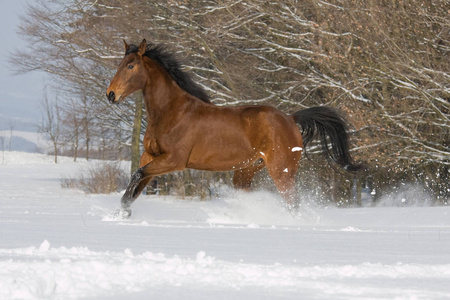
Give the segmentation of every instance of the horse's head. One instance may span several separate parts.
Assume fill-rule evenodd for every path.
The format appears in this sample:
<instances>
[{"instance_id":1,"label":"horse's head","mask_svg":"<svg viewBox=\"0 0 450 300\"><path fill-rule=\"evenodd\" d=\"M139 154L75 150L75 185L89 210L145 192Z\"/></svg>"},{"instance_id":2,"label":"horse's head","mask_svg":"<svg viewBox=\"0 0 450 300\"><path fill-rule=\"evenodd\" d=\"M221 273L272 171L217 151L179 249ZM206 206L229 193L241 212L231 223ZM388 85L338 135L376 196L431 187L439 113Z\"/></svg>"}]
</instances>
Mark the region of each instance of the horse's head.
<instances>
[{"instance_id":1,"label":"horse's head","mask_svg":"<svg viewBox=\"0 0 450 300\"><path fill-rule=\"evenodd\" d=\"M143 63L143 56L146 51L147 43L145 38L138 47L134 45L128 45L124 40L125 48L125 56L121 62L114 77L113 78L107 90L106 95L108 99L111 103L117 103L124 99L125 97L138 90L142 90L145 86L148 76Z\"/></svg>"}]
</instances>

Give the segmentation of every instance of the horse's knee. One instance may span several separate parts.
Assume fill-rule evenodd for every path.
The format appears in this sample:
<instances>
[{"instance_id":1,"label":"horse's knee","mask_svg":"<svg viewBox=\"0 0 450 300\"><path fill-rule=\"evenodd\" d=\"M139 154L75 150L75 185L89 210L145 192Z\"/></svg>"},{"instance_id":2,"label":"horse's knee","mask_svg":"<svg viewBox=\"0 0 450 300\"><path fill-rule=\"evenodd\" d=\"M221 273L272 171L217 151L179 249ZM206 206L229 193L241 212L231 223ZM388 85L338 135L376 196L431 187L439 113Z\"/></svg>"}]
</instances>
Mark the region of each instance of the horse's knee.
<instances>
[{"instance_id":1,"label":"horse's knee","mask_svg":"<svg viewBox=\"0 0 450 300\"><path fill-rule=\"evenodd\" d=\"M154 157L148 153L146 152L144 152L141 157L140 162L140 167L142 167L148 164L152 161L153 161Z\"/></svg>"}]
</instances>

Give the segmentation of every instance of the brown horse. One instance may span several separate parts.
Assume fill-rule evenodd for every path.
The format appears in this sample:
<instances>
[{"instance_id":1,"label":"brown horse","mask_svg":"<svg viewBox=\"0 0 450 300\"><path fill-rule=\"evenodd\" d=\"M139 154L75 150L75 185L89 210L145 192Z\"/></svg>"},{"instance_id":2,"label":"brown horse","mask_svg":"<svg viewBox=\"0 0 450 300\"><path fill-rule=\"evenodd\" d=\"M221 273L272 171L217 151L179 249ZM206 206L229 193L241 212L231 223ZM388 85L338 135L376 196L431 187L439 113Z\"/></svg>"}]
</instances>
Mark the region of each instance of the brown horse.
<instances>
[{"instance_id":1,"label":"brown horse","mask_svg":"<svg viewBox=\"0 0 450 300\"><path fill-rule=\"evenodd\" d=\"M111 103L117 103L135 91L142 90L148 116L148 124L143 142L144 150L140 162L140 168L134 173L121 201L122 208L121 215L128 218L131 213L130 205L136 199L152 177L163 174L188 168L212 171L234 171L233 182L236 188L248 189L256 172L266 167L277 188L286 200L289 208L296 204L294 181L302 151L309 141L317 135L322 142L322 148L327 159L352 172L360 169L360 165L355 164L350 156L346 122L335 110L325 107L313 107L288 115L270 106L251 106L223 107L212 104L204 90L183 71L179 62L161 45L148 45L145 38L139 46L125 44L125 55L107 90L107 97ZM296 124L302 127L301 133Z\"/></svg>"}]
</instances>

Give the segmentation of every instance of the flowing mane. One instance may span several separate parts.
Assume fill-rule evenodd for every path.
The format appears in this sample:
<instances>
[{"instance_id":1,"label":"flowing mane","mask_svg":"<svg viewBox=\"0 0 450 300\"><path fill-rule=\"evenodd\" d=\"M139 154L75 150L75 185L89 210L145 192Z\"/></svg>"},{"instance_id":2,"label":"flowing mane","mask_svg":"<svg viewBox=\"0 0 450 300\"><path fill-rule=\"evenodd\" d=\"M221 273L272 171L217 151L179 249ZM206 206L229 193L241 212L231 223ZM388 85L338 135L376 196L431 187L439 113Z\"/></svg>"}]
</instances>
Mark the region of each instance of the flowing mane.
<instances>
[{"instance_id":1,"label":"flowing mane","mask_svg":"<svg viewBox=\"0 0 450 300\"><path fill-rule=\"evenodd\" d=\"M161 44L156 45L152 44L148 44L144 55L155 61L161 65L178 85L181 89L207 103L211 103L208 95L204 89L200 85L193 81L189 74L182 70L182 66L178 59L176 58L174 54L168 51L165 45ZM128 50L125 55L132 53L136 53L138 51L138 47L134 44L130 44Z\"/></svg>"}]
</instances>

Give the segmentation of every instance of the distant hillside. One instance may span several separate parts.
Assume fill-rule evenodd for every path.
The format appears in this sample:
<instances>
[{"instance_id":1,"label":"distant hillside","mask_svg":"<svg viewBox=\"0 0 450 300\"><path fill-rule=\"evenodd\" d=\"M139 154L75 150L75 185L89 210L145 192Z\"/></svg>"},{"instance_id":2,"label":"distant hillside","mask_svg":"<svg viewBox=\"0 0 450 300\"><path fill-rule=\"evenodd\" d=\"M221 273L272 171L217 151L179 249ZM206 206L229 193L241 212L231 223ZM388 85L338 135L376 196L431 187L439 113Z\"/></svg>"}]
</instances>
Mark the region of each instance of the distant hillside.
<instances>
[{"instance_id":1,"label":"distant hillside","mask_svg":"<svg viewBox=\"0 0 450 300\"><path fill-rule=\"evenodd\" d=\"M0 151L18 151L32 153L40 153L44 152L49 147L49 143L47 139L40 134L36 132L20 131L14 131L4 130L0 132Z\"/></svg>"}]
</instances>

